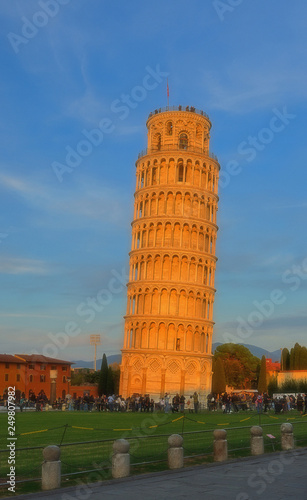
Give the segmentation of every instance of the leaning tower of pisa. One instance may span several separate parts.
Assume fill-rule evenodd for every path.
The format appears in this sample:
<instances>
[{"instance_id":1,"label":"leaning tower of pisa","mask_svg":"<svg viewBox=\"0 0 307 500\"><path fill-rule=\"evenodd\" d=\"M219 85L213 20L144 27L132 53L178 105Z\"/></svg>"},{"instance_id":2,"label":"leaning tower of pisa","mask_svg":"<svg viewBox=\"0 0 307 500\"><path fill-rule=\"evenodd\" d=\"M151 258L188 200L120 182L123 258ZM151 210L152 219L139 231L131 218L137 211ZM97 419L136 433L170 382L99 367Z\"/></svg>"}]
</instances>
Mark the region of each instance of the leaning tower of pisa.
<instances>
[{"instance_id":1,"label":"leaning tower of pisa","mask_svg":"<svg viewBox=\"0 0 307 500\"><path fill-rule=\"evenodd\" d=\"M215 248L217 231L216 218L218 199L219 164L215 156L209 153L209 145L211 122L205 113L192 107L177 107L155 110L147 119L148 137L147 149L140 154L136 163L136 185L132 231L132 245L130 255L130 274L127 289L127 310L125 318L125 332L121 368L120 392L125 398L135 393L148 394L156 400L167 392L172 395L178 393L188 396L197 391L202 398L211 390L212 362L213 305L215 292L214 279L216 264Z\"/></svg>"}]
</instances>

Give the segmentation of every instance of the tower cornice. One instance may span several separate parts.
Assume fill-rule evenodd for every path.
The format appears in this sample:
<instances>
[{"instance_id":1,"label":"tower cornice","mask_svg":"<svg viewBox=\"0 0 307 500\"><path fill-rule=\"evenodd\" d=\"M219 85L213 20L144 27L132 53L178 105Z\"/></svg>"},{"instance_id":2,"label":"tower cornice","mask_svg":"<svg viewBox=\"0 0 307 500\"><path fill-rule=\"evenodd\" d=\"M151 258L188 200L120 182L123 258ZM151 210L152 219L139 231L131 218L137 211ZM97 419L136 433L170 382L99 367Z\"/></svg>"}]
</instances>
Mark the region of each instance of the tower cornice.
<instances>
[{"instance_id":1,"label":"tower cornice","mask_svg":"<svg viewBox=\"0 0 307 500\"><path fill-rule=\"evenodd\" d=\"M190 119L197 120L201 120L205 121L208 125L211 130L212 124L208 115L202 110L200 110L192 106L185 106L179 105L177 106L170 106L164 107L157 109L150 113L147 120L146 125L148 127L150 123L156 119L161 119L161 114L166 115L166 113L170 120L172 117L176 119L181 115L184 117L188 116Z\"/></svg>"},{"instance_id":2,"label":"tower cornice","mask_svg":"<svg viewBox=\"0 0 307 500\"><path fill-rule=\"evenodd\" d=\"M186 153L190 156L196 158L200 158L203 160L207 160L214 163L220 169L220 167L217 156L212 152L193 146L189 146L184 150L178 150L178 146L177 148L176 145L160 145L159 149L153 148L147 148L143 150L138 154L138 158L135 164L137 166L139 162L144 160L146 156L151 156L156 159L158 157L164 158L167 156L171 157L175 156L179 158L185 156L183 157L187 157Z\"/></svg>"}]
</instances>

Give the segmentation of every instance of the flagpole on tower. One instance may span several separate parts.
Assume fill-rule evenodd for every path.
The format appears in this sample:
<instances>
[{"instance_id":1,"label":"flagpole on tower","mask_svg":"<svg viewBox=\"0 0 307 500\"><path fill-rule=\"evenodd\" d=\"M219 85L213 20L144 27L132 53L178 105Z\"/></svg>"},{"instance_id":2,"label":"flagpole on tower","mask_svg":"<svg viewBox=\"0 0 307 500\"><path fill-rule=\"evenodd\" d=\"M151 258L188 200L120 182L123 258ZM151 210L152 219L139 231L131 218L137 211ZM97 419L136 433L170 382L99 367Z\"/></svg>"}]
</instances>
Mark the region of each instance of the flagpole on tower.
<instances>
[{"instance_id":1,"label":"flagpole on tower","mask_svg":"<svg viewBox=\"0 0 307 500\"><path fill-rule=\"evenodd\" d=\"M169 110L169 90L168 77L167 79L167 106Z\"/></svg>"}]
</instances>

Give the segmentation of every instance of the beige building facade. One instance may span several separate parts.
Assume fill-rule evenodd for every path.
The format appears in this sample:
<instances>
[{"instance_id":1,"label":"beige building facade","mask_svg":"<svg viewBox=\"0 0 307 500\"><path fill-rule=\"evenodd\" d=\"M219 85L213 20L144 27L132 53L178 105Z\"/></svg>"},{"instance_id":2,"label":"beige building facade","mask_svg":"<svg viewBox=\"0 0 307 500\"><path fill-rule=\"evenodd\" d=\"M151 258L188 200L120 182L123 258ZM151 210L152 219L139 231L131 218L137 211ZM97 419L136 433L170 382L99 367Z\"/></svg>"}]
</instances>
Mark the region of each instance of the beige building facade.
<instances>
[{"instance_id":1,"label":"beige building facade","mask_svg":"<svg viewBox=\"0 0 307 500\"><path fill-rule=\"evenodd\" d=\"M179 107L155 110L147 119L148 139L147 149L140 154L136 164L136 185L130 259L130 274L127 289L127 310L125 318L125 332L121 368L120 392L125 398L135 393L148 394L155 399L162 397L165 393L191 395L196 391L203 397L211 391L212 365L211 351L213 328L214 279L217 259L215 254L217 230L216 218L218 205L218 182L220 166L216 158L209 153L209 146L211 122L205 113L192 107Z\"/></svg>"},{"instance_id":2,"label":"beige building facade","mask_svg":"<svg viewBox=\"0 0 307 500\"><path fill-rule=\"evenodd\" d=\"M280 371L277 375L277 383L278 387L281 387L283 383L288 382L291 380L295 380L297 382L306 382L307 380L307 370L294 370L290 371Z\"/></svg>"}]
</instances>

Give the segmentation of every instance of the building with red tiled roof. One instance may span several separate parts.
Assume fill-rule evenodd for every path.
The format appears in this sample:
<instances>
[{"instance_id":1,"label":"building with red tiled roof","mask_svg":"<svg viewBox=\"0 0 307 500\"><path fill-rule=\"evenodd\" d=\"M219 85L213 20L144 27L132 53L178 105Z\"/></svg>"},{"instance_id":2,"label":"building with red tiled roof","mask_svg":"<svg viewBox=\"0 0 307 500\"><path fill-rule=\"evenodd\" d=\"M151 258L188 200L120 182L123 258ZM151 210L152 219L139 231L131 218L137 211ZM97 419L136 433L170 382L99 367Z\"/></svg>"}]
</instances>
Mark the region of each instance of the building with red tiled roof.
<instances>
[{"instance_id":1,"label":"building with red tiled roof","mask_svg":"<svg viewBox=\"0 0 307 500\"><path fill-rule=\"evenodd\" d=\"M271 358L266 358L266 369L267 375L272 376L276 376L279 371L280 373L281 367L281 366L280 362L273 362Z\"/></svg>"},{"instance_id":2,"label":"building with red tiled roof","mask_svg":"<svg viewBox=\"0 0 307 500\"><path fill-rule=\"evenodd\" d=\"M24 354L15 354L14 357L17 357L29 362L46 363L55 363L55 364L59 363L69 365L73 364L74 363L68 361L62 360L60 360L57 358L48 357L43 355L37 354L28 355Z\"/></svg>"},{"instance_id":3,"label":"building with red tiled roof","mask_svg":"<svg viewBox=\"0 0 307 500\"><path fill-rule=\"evenodd\" d=\"M58 398L64 398L69 392L69 387L71 376L71 368L72 362L67 361L36 354L31 355L21 354L10 355L8 354L0 354L0 393L5 399L9 387L15 387L17 401L21 397L35 400L39 394L44 394L51 403Z\"/></svg>"}]
</instances>

